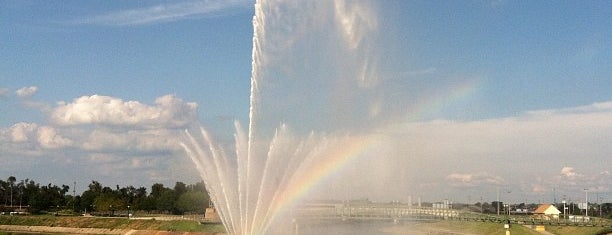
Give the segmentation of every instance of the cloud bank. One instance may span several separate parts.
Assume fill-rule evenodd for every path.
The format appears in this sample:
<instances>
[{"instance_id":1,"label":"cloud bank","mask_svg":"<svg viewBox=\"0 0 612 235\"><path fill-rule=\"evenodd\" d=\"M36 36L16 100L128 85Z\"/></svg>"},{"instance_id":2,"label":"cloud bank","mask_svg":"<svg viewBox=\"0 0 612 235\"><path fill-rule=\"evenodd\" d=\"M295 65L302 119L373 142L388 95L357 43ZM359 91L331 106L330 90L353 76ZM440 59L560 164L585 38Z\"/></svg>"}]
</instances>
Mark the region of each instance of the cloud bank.
<instances>
[{"instance_id":1,"label":"cloud bank","mask_svg":"<svg viewBox=\"0 0 612 235\"><path fill-rule=\"evenodd\" d=\"M76 23L83 24L112 25L110 26L128 26L172 22L187 19L208 17L225 14L222 12L239 7L246 7L251 5L253 1L239 0L205 0L201 1L188 1L172 2L146 7L110 12L84 19L77 20Z\"/></svg>"},{"instance_id":2,"label":"cloud bank","mask_svg":"<svg viewBox=\"0 0 612 235\"><path fill-rule=\"evenodd\" d=\"M432 200L451 197L463 198L485 194L485 198L493 199L496 188L502 187L512 192L508 197L525 198L540 198L552 194L553 188L560 194L576 197L582 195L584 187L594 192L610 192L612 188L609 157L612 153L612 102L601 102L583 106L525 112L517 116L470 121L437 120L420 122L408 121L389 124L378 129L374 135L380 144L372 156L365 156L339 169L327 183L319 188L319 192L337 192L340 188L374 200L406 200L407 195L420 196ZM13 164L12 168L27 169L34 162L51 165L79 166L78 169L64 169L74 175L86 174L94 179L104 177L110 183L123 182L127 174L135 184L153 180L164 180L189 177L198 180L198 174L179 146L181 131L198 122L196 103L184 101L172 95L160 96L151 104L102 95L80 96L69 102L59 102L47 112L49 123L32 123L22 122L0 128L0 149L3 161ZM361 179L359 184L355 184L355 179Z\"/></svg>"},{"instance_id":3,"label":"cloud bank","mask_svg":"<svg viewBox=\"0 0 612 235\"><path fill-rule=\"evenodd\" d=\"M583 188L602 193L612 191L612 178L609 173L611 168L609 158L612 154L612 110L608 101L584 106L528 112L512 117L466 121L441 120L395 123L382 127L376 134L380 143L375 155L364 157L357 162L343 168L338 177L320 190L324 196L343 187L348 191L358 192L373 200L406 200L409 195L440 200L447 198L464 199L470 197L483 196L487 199L495 199L496 189L501 188L513 192L503 197L515 200L540 199L552 202L553 193L575 198L584 194Z\"/></svg>"},{"instance_id":4,"label":"cloud bank","mask_svg":"<svg viewBox=\"0 0 612 235\"><path fill-rule=\"evenodd\" d=\"M38 90L38 88L34 86L29 86L31 87L23 87L15 91L15 93L18 97L22 98L26 98L31 96L35 94Z\"/></svg>"},{"instance_id":5,"label":"cloud bank","mask_svg":"<svg viewBox=\"0 0 612 235\"><path fill-rule=\"evenodd\" d=\"M62 176L75 178L90 177L95 180L106 180L112 184L125 181L124 177L129 176L130 184L137 185L161 182L168 184L168 180L190 179L197 180L195 169L181 169L189 165L188 158L183 158L179 143L182 130L197 122L197 103L187 102L172 95L159 96L152 104L146 104L139 101L125 101L119 98L99 95L77 97L69 103L62 101L53 106L48 105L41 111L48 116L49 123L29 123L23 122L0 128L0 159L15 165L4 170L9 172L13 169L21 169L22 177L37 178L36 174L43 174L42 178L52 177L40 171L29 172L29 169L36 169L35 164L43 164L42 168L59 170L64 166L75 166L63 170ZM37 89L22 88L19 93L26 97Z\"/></svg>"},{"instance_id":6,"label":"cloud bank","mask_svg":"<svg viewBox=\"0 0 612 235\"><path fill-rule=\"evenodd\" d=\"M52 122L62 126L91 124L117 126L129 126L145 128L157 128L161 127L170 128L181 128L197 120L197 103L187 103L182 100L171 95L167 95L156 99L154 106L145 105L137 101L124 101L117 98L106 96L94 95L92 96L84 96L76 99L71 103L61 103L56 107L51 115Z\"/></svg>"}]
</instances>

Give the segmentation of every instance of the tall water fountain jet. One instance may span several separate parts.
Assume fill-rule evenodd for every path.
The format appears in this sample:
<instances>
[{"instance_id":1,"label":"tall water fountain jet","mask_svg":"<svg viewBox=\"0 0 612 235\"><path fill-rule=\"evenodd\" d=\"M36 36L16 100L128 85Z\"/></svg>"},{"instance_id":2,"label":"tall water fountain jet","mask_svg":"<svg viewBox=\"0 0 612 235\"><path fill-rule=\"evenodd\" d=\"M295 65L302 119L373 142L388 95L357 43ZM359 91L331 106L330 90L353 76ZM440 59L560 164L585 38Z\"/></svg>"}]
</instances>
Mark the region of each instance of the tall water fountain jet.
<instances>
[{"instance_id":1,"label":"tall water fountain jet","mask_svg":"<svg viewBox=\"0 0 612 235\"><path fill-rule=\"evenodd\" d=\"M371 145L371 138L361 137L361 133L385 116L381 111L381 94L376 94L377 81L375 52L372 45L377 25L375 12L370 2L320 1L301 1L259 0L255 5L253 48L249 125L247 133L236 121L235 152L229 153L215 143L204 129L186 131L186 140L181 144L195 164L210 193L214 204L229 234L287 234L285 225L290 224L285 215L301 200L316 183L318 178L323 177L340 162Z\"/></svg>"}]
</instances>

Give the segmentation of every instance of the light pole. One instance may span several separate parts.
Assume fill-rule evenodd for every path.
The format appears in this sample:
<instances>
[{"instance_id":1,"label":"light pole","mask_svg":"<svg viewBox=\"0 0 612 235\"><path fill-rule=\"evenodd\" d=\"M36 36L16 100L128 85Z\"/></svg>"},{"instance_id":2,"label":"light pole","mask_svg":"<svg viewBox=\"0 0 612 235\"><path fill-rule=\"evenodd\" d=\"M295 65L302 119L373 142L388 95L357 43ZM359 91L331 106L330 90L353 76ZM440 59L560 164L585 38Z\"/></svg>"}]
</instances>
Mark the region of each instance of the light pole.
<instances>
[{"instance_id":1,"label":"light pole","mask_svg":"<svg viewBox=\"0 0 612 235\"><path fill-rule=\"evenodd\" d=\"M563 217L565 221L566 218L566 211L567 209L566 204L566 200L564 199L562 200L563 206Z\"/></svg>"},{"instance_id":2,"label":"light pole","mask_svg":"<svg viewBox=\"0 0 612 235\"><path fill-rule=\"evenodd\" d=\"M480 211L482 215L483 212L483 200L481 195L480 200Z\"/></svg>"},{"instance_id":3,"label":"light pole","mask_svg":"<svg viewBox=\"0 0 612 235\"><path fill-rule=\"evenodd\" d=\"M508 199L508 205L507 203L508 207L508 216L510 216L510 205L511 207L510 202L510 198L509 193L510 195L511 191L508 187L506 190L507 195L508 193L508 197L507 201Z\"/></svg>"},{"instance_id":4,"label":"light pole","mask_svg":"<svg viewBox=\"0 0 612 235\"><path fill-rule=\"evenodd\" d=\"M585 188L584 190L585 192L585 217L588 217L588 189Z\"/></svg>"},{"instance_id":5,"label":"light pole","mask_svg":"<svg viewBox=\"0 0 612 235\"><path fill-rule=\"evenodd\" d=\"M601 206L602 202L601 204L603 198L602 197L598 197L598 201L599 209L600 214L599 217L602 218L602 210Z\"/></svg>"},{"instance_id":6,"label":"light pole","mask_svg":"<svg viewBox=\"0 0 612 235\"><path fill-rule=\"evenodd\" d=\"M497 204L496 202L497 206L496 204L497 210L497 214L499 217L500 213L500 207L499 203L500 205L499 192L499 187L497 187Z\"/></svg>"},{"instance_id":7,"label":"light pole","mask_svg":"<svg viewBox=\"0 0 612 235\"><path fill-rule=\"evenodd\" d=\"M504 205L507 211L506 215L507 214L509 217L510 215L510 205L508 204L506 204Z\"/></svg>"},{"instance_id":8,"label":"light pole","mask_svg":"<svg viewBox=\"0 0 612 235\"><path fill-rule=\"evenodd\" d=\"M19 198L20 196L19 209L21 213L23 211L21 211L22 209L22 199L23 189L23 185L20 185L19 188Z\"/></svg>"}]
</instances>

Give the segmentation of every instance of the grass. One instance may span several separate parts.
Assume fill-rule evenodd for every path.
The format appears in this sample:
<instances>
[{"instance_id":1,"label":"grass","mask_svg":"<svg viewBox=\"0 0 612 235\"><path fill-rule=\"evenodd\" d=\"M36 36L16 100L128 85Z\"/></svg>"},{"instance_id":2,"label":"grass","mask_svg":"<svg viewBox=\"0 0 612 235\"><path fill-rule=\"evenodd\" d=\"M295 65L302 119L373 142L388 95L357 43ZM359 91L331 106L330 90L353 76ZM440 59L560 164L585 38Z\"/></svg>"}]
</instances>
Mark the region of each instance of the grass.
<instances>
[{"instance_id":1,"label":"grass","mask_svg":"<svg viewBox=\"0 0 612 235\"><path fill-rule=\"evenodd\" d=\"M38 226L89 228L125 229L146 230L174 231L185 232L225 232L224 226L217 224L200 224L194 221L182 220L169 221L161 220L129 220L125 218L106 218L94 217L38 215L34 216L0 216L0 224L9 225ZM425 234L432 232L442 233L446 232L482 235L505 234L505 229L501 223L490 222L460 221L446 220L442 221L428 222L417 224L395 226L388 231L394 234L405 234L405 231L413 231ZM581 226L560 226L546 225L546 230L557 235L599 235L612 232L612 228ZM538 235L539 233L521 225L511 224L510 231L512 235Z\"/></svg>"},{"instance_id":2,"label":"grass","mask_svg":"<svg viewBox=\"0 0 612 235\"><path fill-rule=\"evenodd\" d=\"M429 222L406 226L410 228L404 228L404 231L417 231L424 234L432 233L432 234L448 232L450 234L463 234L486 235L490 235L505 234L505 229L502 224L498 223L490 222L460 221L443 221ZM612 232L612 228L580 226L558 226L546 225L545 230L558 235L600 235L610 233ZM510 233L513 235L538 235L539 233L524 226L516 224L512 224L510 228ZM403 234L400 229L397 229L397 234Z\"/></svg>"},{"instance_id":3,"label":"grass","mask_svg":"<svg viewBox=\"0 0 612 235\"><path fill-rule=\"evenodd\" d=\"M410 229L416 230L420 232L426 233L433 232L446 232L461 233L482 235L505 234L506 229L505 229L503 224L490 222L461 221L449 221L440 221L425 223L415 225ZM539 233L523 226L514 224L510 226L510 231L512 235L538 235Z\"/></svg>"},{"instance_id":4,"label":"grass","mask_svg":"<svg viewBox=\"0 0 612 235\"><path fill-rule=\"evenodd\" d=\"M92 217L70 216L37 215L33 216L5 216L0 216L0 224L7 225L38 226L63 227L82 228L97 228L120 229L151 230L171 231L192 232L223 232L225 231L222 225L212 224L201 224L195 221L181 220L170 221L160 220L129 220L125 218L108 218Z\"/></svg>"},{"instance_id":5,"label":"grass","mask_svg":"<svg viewBox=\"0 0 612 235\"><path fill-rule=\"evenodd\" d=\"M548 226L547 225L546 230L557 235L572 235L576 234L587 235L598 235L612 233L612 228L595 227L581 226Z\"/></svg>"},{"instance_id":6,"label":"grass","mask_svg":"<svg viewBox=\"0 0 612 235\"><path fill-rule=\"evenodd\" d=\"M225 232L225 228L221 225L214 225L210 224L204 225L190 221L175 221L172 223L162 224L162 226L160 226L158 230L171 231L178 231L193 232L204 231L203 228L204 227L206 228L205 232Z\"/></svg>"}]
</instances>

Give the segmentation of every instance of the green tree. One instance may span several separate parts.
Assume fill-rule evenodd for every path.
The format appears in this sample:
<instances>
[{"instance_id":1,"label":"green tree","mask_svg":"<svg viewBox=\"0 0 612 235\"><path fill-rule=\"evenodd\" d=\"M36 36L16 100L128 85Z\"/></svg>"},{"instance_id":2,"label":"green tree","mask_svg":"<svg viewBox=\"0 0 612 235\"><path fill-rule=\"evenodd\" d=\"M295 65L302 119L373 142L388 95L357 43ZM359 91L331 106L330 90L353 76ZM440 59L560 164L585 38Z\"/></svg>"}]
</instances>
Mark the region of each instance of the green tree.
<instances>
[{"instance_id":1,"label":"green tree","mask_svg":"<svg viewBox=\"0 0 612 235\"><path fill-rule=\"evenodd\" d=\"M187 192L187 185L182 182L176 182L173 190L174 190L175 193L177 197L181 197L179 196L186 192Z\"/></svg>"},{"instance_id":2,"label":"green tree","mask_svg":"<svg viewBox=\"0 0 612 235\"><path fill-rule=\"evenodd\" d=\"M102 212L109 215L114 215L114 211L120 210L124 210L127 206L124 201L119 198L115 195L111 193L106 193L97 197L94 201L94 207L97 211Z\"/></svg>"},{"instance_id":3,"label":"green tree","mask_svg":"<svg viewBox=\"0 0 612 235\"><path fill-rule=\"evenodd\" d=\"M151 195L150 196L154 198L159 198L162 194L164 191L169 190L168 188L164 187L164 185L160 183L156 183L152 185Z\"/></svg>"},{"instance_id":4,"label":"green tree","mask_svg":"<svg viewBox=\"0 0 612 235\"><path fill-rule=\"evenodd\" d=\"M95 201L97 197L101 196L102 192L102 186L99 182L95 181L92 181L88 186L88 190L84 191L81 196L79 202L78 206L78 210L83 211L88 211L90 212L95 210L94 206L93 206Z\"/></svg>"},{"instance_id":5,"label":"green tree","mask_svg":"<svg viewBox=\"0 0 612 235\"><path fill-rule=\"evenodd\" d=\"M134 210L145 210L149 211L155 209L154 203L150 200L147 199L147 192L145 187L141 187L134 190L134 199L131 206L133 206Z\"/></svg>"},{"instance_id":6,"label":"green tree","mask_svg":"<svg viewBox=\"0 0 612 235\"><path fill-rule=\"evenodd\" d=\"M156 201L154 198L150 197L146 197L141 200L140 199L136 205L136 209L134 210L145 210L150 212L151 211L156 210Z\"/></svg>"},{"instance_id":7,"label":"green tree","mask_svg":"<svg viewBox=\"0 0 612 235\"><path fill-rule=\"evenodd\" d=\"M158 210L172 212L172 213L176 213L175 207L175 203L177 198L176 195L173 190L168 189L163 192L156 200L156 206Z\"/></svg>"},{"instance_id":8,"label":"green tree","mask_svg":"<svg viewBox=\"0 0 612 235\"><path fill-rule=\"evenodd\" d=\"M14 187L16 181L16 177L12 176L9 176L7 180L7 181L9 185L9 190L10 194L9 195L10 205L13 206L15 192Z\"/></svg>"},{"instance_id":9,"label":"green tree","mask_svg":"<svg viewBox=\"0 0 612 235\"><path fill-rule=\"evenodd\" d=\"M205 209L209 203L209 198L208 194L202 192L194 191L190 191L185 193L184 193L177 199L176 206L177 210L182 213L187 212L200 213L204 213Z\"/></svg>"}]
</instances>

